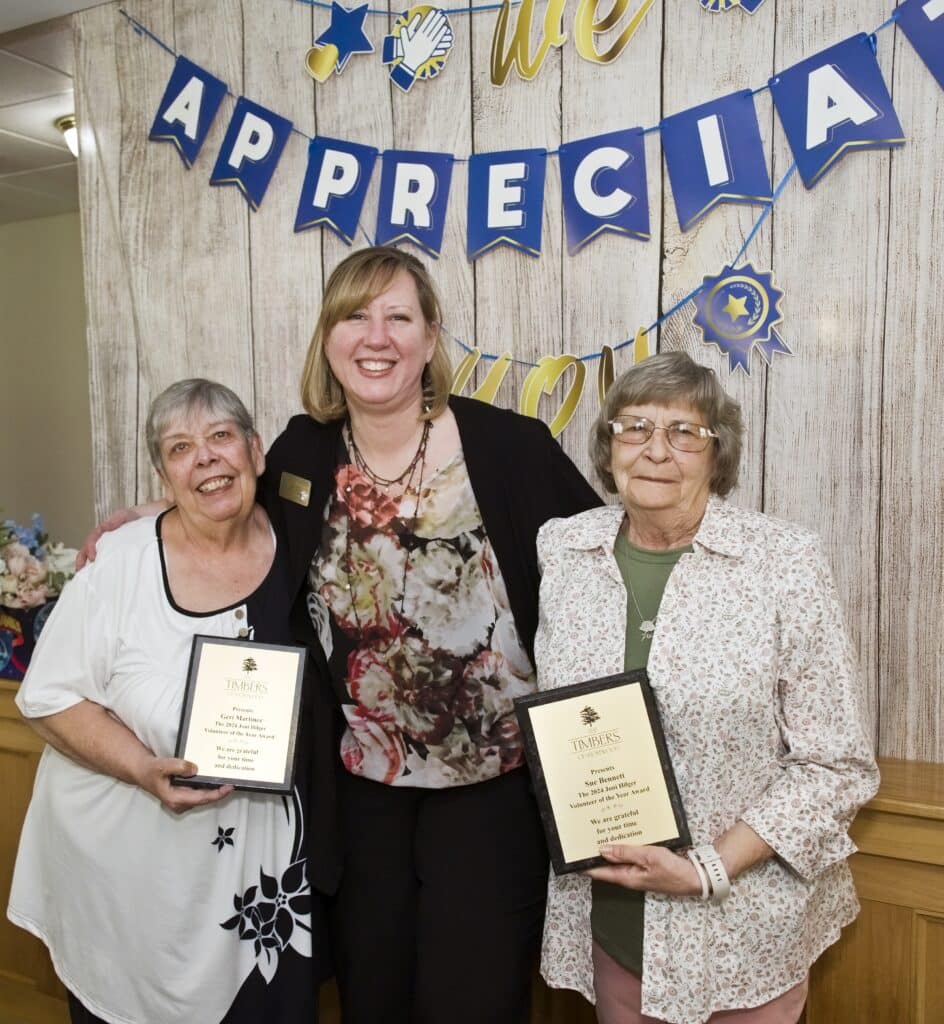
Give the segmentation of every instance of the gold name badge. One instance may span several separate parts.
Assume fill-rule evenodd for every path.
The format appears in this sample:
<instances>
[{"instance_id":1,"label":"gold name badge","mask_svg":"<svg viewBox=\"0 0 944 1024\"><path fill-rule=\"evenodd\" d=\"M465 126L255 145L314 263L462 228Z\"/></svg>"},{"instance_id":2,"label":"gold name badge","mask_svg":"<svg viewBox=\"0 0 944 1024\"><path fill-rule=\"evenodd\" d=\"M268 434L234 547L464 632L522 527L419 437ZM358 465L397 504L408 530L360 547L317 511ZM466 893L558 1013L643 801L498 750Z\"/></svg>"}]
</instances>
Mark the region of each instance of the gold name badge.
<instances>
[{"instance_id":1,"label":"gold name badge","mask_svg":"<svg viewBox=\"0 0 944 1024\"><path fill-rule=\"evenodd\" d=\"M310 500L311 481L287 472L283 472L280 479L279 496L307 508Z\"/></svg>"}]
</instances>

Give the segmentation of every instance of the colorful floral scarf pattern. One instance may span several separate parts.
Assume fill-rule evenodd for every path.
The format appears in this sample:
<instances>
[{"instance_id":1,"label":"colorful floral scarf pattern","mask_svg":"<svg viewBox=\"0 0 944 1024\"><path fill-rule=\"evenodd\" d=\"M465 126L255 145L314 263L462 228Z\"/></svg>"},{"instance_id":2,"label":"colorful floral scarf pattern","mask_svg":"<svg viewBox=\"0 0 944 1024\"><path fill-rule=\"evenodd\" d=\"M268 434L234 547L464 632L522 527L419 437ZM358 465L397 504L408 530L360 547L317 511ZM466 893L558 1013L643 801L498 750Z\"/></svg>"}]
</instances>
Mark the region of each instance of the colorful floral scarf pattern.
<instances>
[{"instance_id":1,"label":"colorful floral scarf pattern","mask_svg":"<svg viewBox=\"0 0 944 1024\"><path fill-rule=\"evenodd\" d=\"M336 489L327 509L321 547L312 566L311 616L322 633L327 614L346 642L345 685L353 703L343 705L348 726L341 744L342 759L349 772L388 784L440 788L490 779L524 764L523 749L512 700L535 689L534 671L519 639L495 554L488 541L461 452L424 485L418 504L413 494L391 499L353 465L340 465L335 476Z\"/></svg>"}]
</instances>

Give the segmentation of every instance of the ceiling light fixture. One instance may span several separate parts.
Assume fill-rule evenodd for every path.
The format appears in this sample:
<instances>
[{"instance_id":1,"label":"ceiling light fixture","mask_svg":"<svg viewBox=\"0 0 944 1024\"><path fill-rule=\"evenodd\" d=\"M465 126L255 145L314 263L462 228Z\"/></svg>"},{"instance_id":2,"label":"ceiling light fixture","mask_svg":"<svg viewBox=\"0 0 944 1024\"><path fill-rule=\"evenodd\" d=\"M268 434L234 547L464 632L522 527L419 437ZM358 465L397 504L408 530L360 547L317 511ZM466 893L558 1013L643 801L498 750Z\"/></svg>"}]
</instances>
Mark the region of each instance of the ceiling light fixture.
<instances>
[{"instance_id":1,"label":"ceiling light fixture","mask_svg":"<svg viewBox=\"0 0 944 1024\"><path fill-rule=\"evenodd\" d=\"M78 143L76 123L76 119L74 114L70 114L58 118L55 122L55 127L63 134L66 144L74 157L78 157Z\"/></svg>"}]
</instances>

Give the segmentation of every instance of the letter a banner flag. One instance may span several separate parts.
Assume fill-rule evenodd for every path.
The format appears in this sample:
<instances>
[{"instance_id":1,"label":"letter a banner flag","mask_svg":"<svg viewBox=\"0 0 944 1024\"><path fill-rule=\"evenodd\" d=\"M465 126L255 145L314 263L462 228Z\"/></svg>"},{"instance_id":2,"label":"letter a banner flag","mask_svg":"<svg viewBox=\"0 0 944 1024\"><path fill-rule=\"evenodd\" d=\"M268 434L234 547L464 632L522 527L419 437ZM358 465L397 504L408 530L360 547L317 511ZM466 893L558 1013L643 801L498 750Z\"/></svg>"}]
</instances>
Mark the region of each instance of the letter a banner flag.
<instances>
[{"instance_id":1,"label":"letter a banner flag","mask_svg":"<svg viewBox=\"0 0 944 1024\"><path fill-rule=\"evenodd\" d=\"M467 247L468 258L473 260L500 245L507 244L535 257L540 254L542 231L544 188L547 152L541 149L472 154L468 164Z\"/></svg>"},{"instance_id":2,"label":"letter a banner flag","mask_svg":"<svg viewBox=\"0 0 944 1024\"><path fill-rule=\"evenodd\" d=\"M227 90L225 83L183 57L178 57L159 106L149 136L150 140L174 142L185 165L189 170L196 158Z\"/></svg>"},{"instance_id":3,"label":"letter a banner flag","mask_svg":"<svg viewBox=\"0 0 944 1024\"><path fill-rule=\"evenodd\" d=\"M908 0L897 7L895 12L898 24L918 54L927 66L941 87L944 88L944 0Z\"/></svg>"},{"instance_id":4,"label":"letter a banner flag","mask_svg":"<svg viewBox=\"0 0 944 1024\"><path fill-rule=\"evenodd\" d=\"M330 227L348 246L353 244L372 172L378 153L376 148L355 143L323 137L316 137L309 143L309 159L296 216L295 233L319 225Z\"/></svg>"},{"instance_id":5,"label":"letter a banner flag","mask_svg":"<svg viewBox=\"0 0 944 1024\"><path fill-rule=\"evenodd\" d=\"M239 97L210 180L211 185L234 184L241 189L253 210L258 210L275 170L284 147L292 128L292 122L243 97Z\"/></svg>"},{"instance_id":6,"label":"letter a banner flag","mask_svg":"<svg viewBox=\"0 0 944 1024\"><path fill-rule=\"evenodd\" d=\"M612 231L648 241L650 233L644 138L641 128L637 127L563 144L560 149L560 162L563 213L569 253L573 255L604 231Z\"/></svg>"},{"instance_id":7,"label":"letter a banner flag","mask_svg":"<svg viewBox=\"0 0 944 1024\"><path fill-rule=\"evenodd\" d=\"M679 224L685 232L718 204L723 202L764 204L772 200L772 190L756 113L752 91L746 90L704 104L664 119L661 126L663 147Z\"/></svg>"},{"instance_id":8,"label":"letter a banner flag","mask_svg":"<svg viewBox=\"0 0 944 1024\"><path fill-rule=\"evenodd\" d=\"M383 155L375 244L396 244L402 241L410 241L437 259L441 250L454 158L452 154L386 150Z\"/></svg>"},{"instance_id":9,"label":"letter a banner flag","mask_svg":"<svg viewBox=\"0 0 944 1024\"><path fill-rule=\"evenodd\" d=\"M806 187L811 189L848 149L893 147L903 145L904 135L868 35L861 33L793 66L770 79L769 83L776 108Z\"/></svg>"}]
</instances>

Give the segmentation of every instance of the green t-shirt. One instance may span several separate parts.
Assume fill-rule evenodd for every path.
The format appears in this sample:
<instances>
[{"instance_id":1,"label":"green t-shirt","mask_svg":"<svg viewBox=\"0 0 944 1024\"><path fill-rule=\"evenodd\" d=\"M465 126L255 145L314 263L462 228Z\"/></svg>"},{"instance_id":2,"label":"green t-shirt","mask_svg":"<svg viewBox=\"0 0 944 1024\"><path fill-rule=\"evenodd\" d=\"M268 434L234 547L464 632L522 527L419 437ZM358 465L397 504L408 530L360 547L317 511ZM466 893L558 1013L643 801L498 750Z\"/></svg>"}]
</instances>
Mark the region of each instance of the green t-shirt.
<instances>
[{"instance_id":1,"label":"green t-shirt","mask_svg":"<svg viewBox=\"0 0 944 1024\"><path fill-rule=\"evenodd\" d=\"M646 667L651 643L641 625L655 621L664 590L669 577L682 555L692 550L690 545L683 548L656 551L639 548L633 545L620 533L615 544L614 553L627 590L627 624L624 667L627 671ZM644 920L644 893L593 879L591 922L593 937L604 950L626 968L641 976Z\"/></svg>"}]
</instances>

